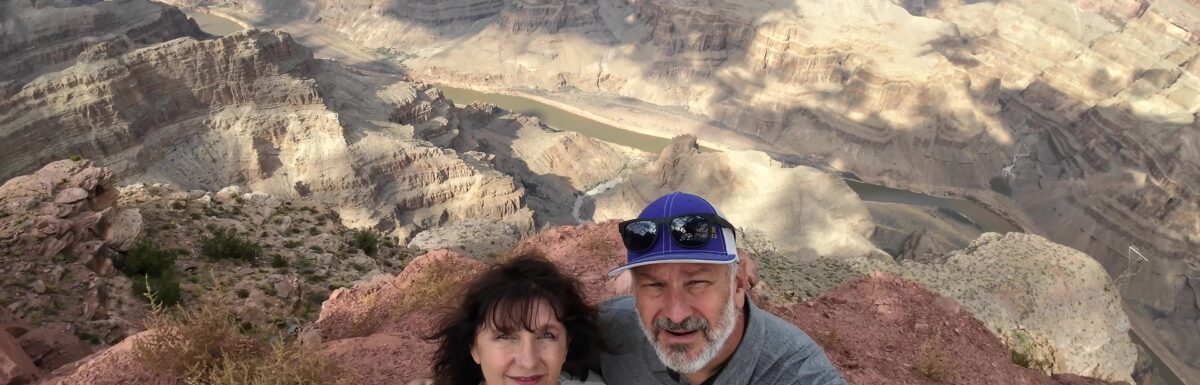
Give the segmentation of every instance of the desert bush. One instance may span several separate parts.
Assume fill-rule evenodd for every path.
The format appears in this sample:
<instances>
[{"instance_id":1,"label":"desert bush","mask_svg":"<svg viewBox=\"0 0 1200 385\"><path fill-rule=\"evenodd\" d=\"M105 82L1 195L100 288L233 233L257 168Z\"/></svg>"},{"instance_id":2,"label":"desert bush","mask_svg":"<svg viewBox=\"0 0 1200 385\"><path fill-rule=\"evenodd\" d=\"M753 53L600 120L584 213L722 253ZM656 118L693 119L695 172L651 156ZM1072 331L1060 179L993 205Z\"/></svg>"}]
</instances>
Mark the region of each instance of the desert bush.
<instances>
[{"instance_id":1,"label":"desert bush","mask_svg":"<svg viewBox=\"0 0 1200 385\"><path fill-rule=\"evenodd\" d=\"M293 341L288 341L255 332L258 328L244 326L229 307L222 305L220 295L206 296L195 306L169 313L160 305L155 305L155 310L146 322L148 332L133 341L132 351L134 358L151 371L196 385L287 385L342 384L341 371L319 354Z\"/></svg>"},{"instance_id":2,"label":"desert bush","mask_svg":"<svg viewBox=\"0 0 1200 385\"><path fill-rule=\"evenodd\" d=\"M271 262L271 266L275 268L285 268L289 266L288 262L282 255L278 254L273 254Z\"/></svg>"},{"instance_id":3,"label":"desert bush","mask_svg":"<svg viewBox=\"0 0 1200 385\"><path fill-rule=\"evenodd\" d=\"M377 252L380 239L379 234L372 230L367 228L355 230L353 237L353 242L354 246L362 250L367 256L374 256Z\"/></svg>"},{"instance_id":4,"label":"desert bush","mask_svg":"<svg viewBox=\"0 0 1200 385\"><path fill-rule=\"evenodd\" d=\"M134 278L131 288L134 295L139 298L149 301L153 300L158 302L165 306L172 306L178 303L182 296L182 290L176 277L171 270L167 270L156 276L146 275Z\"/></svg>"},{"instance_id":5,"label":"desert bush","mask_svg":"<svg viewBox=\"0 0 1200 385\"><path fill-rule=\"evenodd\" d=\"M147 241L141 241L136 244L128 253L125 257L121 271L131 277L139 277L147 275L157 277L170 270L174 265L176 258L176 253L171 250L159 248Z\"/></svg>"},{"instance_id":6,"label":"desert bush","mask_svg":"<svg viewBox=\"0 0 1200 385\"><path fill-rule=\"evenodd\" d=\"M956 376L951 360L946 351L940 339L935 339L928 341L922 346L920 354L918 358L917 369L927 378L936 382L948 383L953 382Z\"/></svg>"},{"instance_id":7,"label":"desert bush","mask_svg":"<svg viewBox=\"0 0 1200 385\"><path fill-rule=\"evenodd\" d=\"M262 248L254 242L240 238L232 229L216 228L212 230L212 235L203 241L201 248L201 254L212 260L238 260L254 262L261 256Z\"/></svg>"},{"instance_id":8,"label":"desert bush","mask_svg":"<svg viewBox=\"0 0 1200 385\"><path fill-rule=\"evenodd\" d=\"M1017 329L1005 334L1005 341L1010 350L1010 358L1013 363L1020 366L1041 371L1047 373L1052 372L1055 365L1054 361L1052 357L1053 353L1048 355L1043 353L1039 343L1038 337L1023 329Z\"/></svg>"}]
</instances>

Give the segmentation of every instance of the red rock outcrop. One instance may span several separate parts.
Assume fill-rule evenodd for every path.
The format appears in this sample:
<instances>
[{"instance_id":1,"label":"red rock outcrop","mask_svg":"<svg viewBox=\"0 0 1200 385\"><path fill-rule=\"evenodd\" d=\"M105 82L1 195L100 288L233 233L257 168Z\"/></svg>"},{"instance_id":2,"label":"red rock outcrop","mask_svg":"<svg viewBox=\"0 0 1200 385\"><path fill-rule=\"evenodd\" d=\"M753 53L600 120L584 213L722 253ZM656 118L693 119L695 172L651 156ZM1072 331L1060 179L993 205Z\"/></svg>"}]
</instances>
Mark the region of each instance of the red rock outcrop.
<instances>
[{"instance_id":1,"label":"red rock outcrop","mask_svg":"<svg viewBox=\"0 0 1200 385\"><path fill-rule=\"evenodd\" d=\"M903 384L932 384L931 376L950 376L957 384L1105 384L1098 381L1067 376L1052 377L1012 363L1008 349L981 323L954 301L933 293L916 284L885 274L876 274L848 282L834 292L810 301L796 303L759 299L759 305L800 326L821 344L852 384L898 383ZM445 306L453 306L456 287L483 269L484 264L451 252L435 251L415 259L400 275L381 277L349 288L339 289L323 306L321 318L309 332L321 336L308 342L319 342L323 353L347 371L347 380L357 384L392 384L428 375L434 346L426 339ZM589 301L598 302L616 293L605 273L621 262L613 222L579 227L562 227L545 232L520 244L514 252L539 252L582 281ZM57 371L56 383L83 383L112 384L130 381L167 384L172 382L149 374L128 356L128 341Z\"/></svg>"},{"instance_id":2,"label":"red rock outcrop","mask_svg":"<svg viewBox=\"0 0 1200 385\"><path fill-rule=\"evenodd\" d=\"M1010 350L994 337L987 327L951 299L939 296L916 284L888 274L873 274L867 277L851 280L832 292L810 301L786 305L770 304L766 308L800 327L822 345L831 359L843 372L850 384L925 384L943 382L963 384L1108 384L1102 381L1074 376L1051 378L1038 371L1018 366L1012 362Z\"/></svg>"},{"instance_id":3,"label":"red rock outcrop","mask_svg":"<svg viewBox=\"0 0 1200 385\"><path fill-rule=\"evenodd\" d=\"M29 383L35 378L38 373L37 367L33 363L29 356L24 352L16 339L4 331L0 331L0 384L9 385L20 385Z\"/></svg>"}]
</instances>

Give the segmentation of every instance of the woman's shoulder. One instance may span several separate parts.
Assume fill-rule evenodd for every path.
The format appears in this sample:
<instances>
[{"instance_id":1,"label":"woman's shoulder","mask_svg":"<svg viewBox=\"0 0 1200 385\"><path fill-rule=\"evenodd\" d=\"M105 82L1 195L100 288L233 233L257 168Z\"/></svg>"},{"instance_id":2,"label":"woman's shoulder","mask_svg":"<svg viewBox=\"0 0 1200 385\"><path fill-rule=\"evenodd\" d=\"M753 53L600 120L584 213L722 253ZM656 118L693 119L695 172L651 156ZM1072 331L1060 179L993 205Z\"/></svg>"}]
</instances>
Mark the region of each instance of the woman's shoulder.
<instances>
[{"instance_id":1,"label":"woman's shoulder","mask_svg":"<svg viewBox=\"0 0 1200 385\"><path fill-rule=\"evenodd\" d=\"M594 372L589 371L586 380L580 380L564 373L561 377L560 385L604 385L605 383L600 375Z\"/></svg>"}]
</instances>

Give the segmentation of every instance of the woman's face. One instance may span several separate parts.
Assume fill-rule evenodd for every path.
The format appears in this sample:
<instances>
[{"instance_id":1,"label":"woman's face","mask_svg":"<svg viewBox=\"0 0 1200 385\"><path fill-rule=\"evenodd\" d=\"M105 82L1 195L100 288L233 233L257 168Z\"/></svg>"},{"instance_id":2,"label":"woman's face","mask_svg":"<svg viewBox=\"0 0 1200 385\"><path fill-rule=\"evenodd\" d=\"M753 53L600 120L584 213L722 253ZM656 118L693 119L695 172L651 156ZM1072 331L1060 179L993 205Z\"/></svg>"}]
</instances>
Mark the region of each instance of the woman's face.
<instances>
[{"instance_id":1,"label":"woman's face","mask_svg":"<svg viewBox=\"0 0 1200 385\"><path fill-rule=\"evenodd\" d=\"M566 359L568 342L565 327L555 316L552 308L543 300L538 303L534 315L532 332L519 328L515 331L507 332L498 331L491 325L485 325L477 335L471 353L474 361L480 365L487 385L549 385L558 383L561 368Z\"/></svg>"}]
</instances>

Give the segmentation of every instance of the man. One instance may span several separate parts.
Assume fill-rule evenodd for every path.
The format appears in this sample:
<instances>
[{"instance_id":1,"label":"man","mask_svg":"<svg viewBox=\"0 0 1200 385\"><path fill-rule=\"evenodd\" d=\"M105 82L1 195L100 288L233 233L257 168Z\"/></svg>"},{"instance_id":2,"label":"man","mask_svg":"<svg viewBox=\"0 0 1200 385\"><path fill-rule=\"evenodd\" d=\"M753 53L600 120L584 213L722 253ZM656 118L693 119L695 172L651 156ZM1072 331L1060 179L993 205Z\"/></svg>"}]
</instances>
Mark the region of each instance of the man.
<instances>
[{"instance_id":1,"label":"man","mask_svg":"<svg viewBox=\"0 0 1200 385\"><path fill-rule=\"evenodd\" d=\"M754 306L747 296L748 280L738 278L734 227L707 201L698 196L676 192L662 197L649 204L636 219L620 223L619 230L628 252L628 263L609 273L614 277L629 269L632 273L632 296L614 298L601 305L600 322L605 339L615 351L601 355L602 374L608 384L725 384L748 385L753 384L844 385L845 381L820 348L803 332L789 323Z\"/></svg>"}]
</instances>

